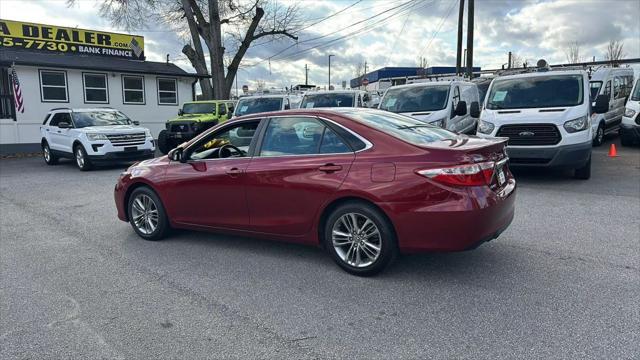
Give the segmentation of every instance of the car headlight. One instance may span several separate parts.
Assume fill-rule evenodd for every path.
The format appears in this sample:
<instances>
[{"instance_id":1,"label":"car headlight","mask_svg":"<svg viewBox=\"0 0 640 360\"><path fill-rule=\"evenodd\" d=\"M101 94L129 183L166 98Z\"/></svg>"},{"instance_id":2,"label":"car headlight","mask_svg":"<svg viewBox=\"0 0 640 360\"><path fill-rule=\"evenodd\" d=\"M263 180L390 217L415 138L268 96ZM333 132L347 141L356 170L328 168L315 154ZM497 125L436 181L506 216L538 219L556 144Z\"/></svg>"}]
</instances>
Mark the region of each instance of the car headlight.
<instances>
[{"instance_id":1,"label":"car headlight","mask_svg":"<svg viewBox=\"0 0 640 360\"><path fill-rule=\"evenodd\" d=\"M492 133L495 127L493 123L481 120L479 120L477 131L484 134L488 134Z\"/></svg>"},{"instance_id":2,"label":"car headlight","mask_svg":"<svg viewBox=\"0 0 640 360\"><path fill-rule=\"evenodd\" d=\"M440 127L442 127L444 128L446 118L440 118L440 119L432 121L429 121L429 124Z\"/></svg>"},{"instance_id":3,"label":"car headlight","mask_svg":"<svg viewBox=\"0 0 640 360\"><path fill-rule=\"evenodd\" d=\"M566 122L565 121L564 126L565 130L569 133L572 133L584 130L588 128L589 124L589 119L587 116L583 116Z\"/></svg>"},{"instance_id":4,"label":"car headlight","mask_svg":"<svg viewBox=\"0 0 640 360\"><path fill-rule=\"evenodd\" d=\"M97 133L87 133L86 135L88 139L88 140L92 141L103 140L107 140L107 138L105 134Z\"/></svg>"},{"instance_id":5,"label":"car headlight","mask_svg":"<svg viewBox=\"0 0 640 360\"><path fill-rule=\"evenodd\" d=\"M632 117L636 114L636 110L635 112L634 110L629 108L625 108L624 116L627 117L631 118Z\"/></svg>"}]
</instances>

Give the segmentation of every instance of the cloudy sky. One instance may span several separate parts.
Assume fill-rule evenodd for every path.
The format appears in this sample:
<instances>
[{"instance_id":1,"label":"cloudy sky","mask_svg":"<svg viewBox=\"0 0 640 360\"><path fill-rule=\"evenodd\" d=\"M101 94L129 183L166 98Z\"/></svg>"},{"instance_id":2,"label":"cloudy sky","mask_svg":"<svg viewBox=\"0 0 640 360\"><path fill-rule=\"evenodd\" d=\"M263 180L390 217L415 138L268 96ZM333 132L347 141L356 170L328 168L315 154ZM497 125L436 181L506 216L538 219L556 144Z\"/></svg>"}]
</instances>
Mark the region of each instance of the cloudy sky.
<instances>
[{"instance_id":1,"label":"cloudy sky","mask_svg":"<svg viewBox=\"0 0 640 360\"><path fill-rule=\"evenodd\" d=\"M357 64L366 61L370 70L386 66L416 66L422 56L430 66L455 66L458 0L269 0L283 3L298 2L300 20L305 24L312 24L323 18L338 12L334 17L298 32L299 44L287 39L272 41L261 41L248 52L239 75L239 83L255 86L256 81L262 81L269 86L281 87L304 82L304 65L309 64L309 82L325 87L327 80L327 55L332 53L332 82L336 84L354 77ZM626 57L640 58L640 0L476 0L475 17L474 65L486 68L498 68L507 61L507 52L512 51L521 59L534 63L538 58L545 58L551 63L566 63L566 50L572 42L579 44L582 57L586 61L593 59L603 60L609 40L623 40ZM0 0L0 18L74 27L124 32L128 29L117 28L100 16L99 7L104 0L81 0L69 8L64 0ZM167 53L173 62L190 71L191 67L181 52L182 46L189 40L163 25L150 23L144 28L128 30L145 37L147 60L164 61Z\"/></svg>"}]
</instances>

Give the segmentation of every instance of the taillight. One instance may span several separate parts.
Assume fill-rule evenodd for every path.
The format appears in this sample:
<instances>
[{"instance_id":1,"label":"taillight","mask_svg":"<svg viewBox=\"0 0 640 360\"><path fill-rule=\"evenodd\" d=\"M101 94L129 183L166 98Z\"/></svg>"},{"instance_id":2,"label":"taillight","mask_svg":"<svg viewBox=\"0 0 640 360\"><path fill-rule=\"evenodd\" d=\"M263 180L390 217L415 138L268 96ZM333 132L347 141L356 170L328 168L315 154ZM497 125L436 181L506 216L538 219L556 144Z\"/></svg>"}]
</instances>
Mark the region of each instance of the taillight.
<instances>
[{"instance_id":1,"label":"taillight","mask_svg":"<svg viewBox=\"0 0 640 360\"><path fill-rule=\"evenodd\" d=\"M452 166L440 168L417 170L416 173L444 184L462 186L473 186L490 185L494 172L495 166L495 162L492 161L488 162Z\"/></svg>"}]
</instances>

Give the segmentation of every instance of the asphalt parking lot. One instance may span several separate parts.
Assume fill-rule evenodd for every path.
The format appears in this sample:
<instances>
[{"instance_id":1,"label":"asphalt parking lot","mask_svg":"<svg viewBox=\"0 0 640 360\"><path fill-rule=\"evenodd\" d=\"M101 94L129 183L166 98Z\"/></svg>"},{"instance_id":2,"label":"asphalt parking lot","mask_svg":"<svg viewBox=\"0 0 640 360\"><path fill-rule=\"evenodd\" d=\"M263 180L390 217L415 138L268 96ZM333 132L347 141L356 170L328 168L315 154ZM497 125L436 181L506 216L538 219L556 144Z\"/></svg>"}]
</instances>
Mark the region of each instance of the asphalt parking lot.
<instances>
[{"instance_id":1,"label":"asphalt parking lot","mask_svg":"<svg viewBox=\"0 0 640 360\"><path fill-rule=\"evenodd\" d=\"M5 358L348 358L352 359L435 358L640 358L640 148L618 148L619 158L607 158L608 143L593 152L593 177L588 181L575 180L563 173L516 171L519 183L516 216L510 228L500 238L470 252L403 256L386 272L374 278L359 278L343 272L319 249L277 242L183 231L162 242L146 242L137 237L129 225L116 219L112 190L122 166L82 173L70 162L47 167L41 158L0 160L0 357Z\"/></svg>"}]
</instances>

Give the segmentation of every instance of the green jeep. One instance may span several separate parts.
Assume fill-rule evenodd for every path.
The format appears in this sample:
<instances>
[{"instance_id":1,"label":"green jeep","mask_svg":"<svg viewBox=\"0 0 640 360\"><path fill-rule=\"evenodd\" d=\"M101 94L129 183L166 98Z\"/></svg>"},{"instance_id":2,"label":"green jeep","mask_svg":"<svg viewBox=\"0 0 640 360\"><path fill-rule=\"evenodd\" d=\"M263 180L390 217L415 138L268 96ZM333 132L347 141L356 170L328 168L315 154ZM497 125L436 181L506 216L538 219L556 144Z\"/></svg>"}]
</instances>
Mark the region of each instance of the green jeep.
<instances>
[{"instance_id":1,"label":"green jeep","mask_svg":"<svg viewBox=\"0 0 640 360\"><path fill-rule=\"evenodd\" d=\"M209 128L225 121L229 119L233 113L234 109L234 102L229 100L208 100L206 101L196 101L184 103L182 109L179 110L178 117L167 121L166 126L166 130L162 130L159 134L158 139L158 148L165 155L172 149L183 142L188 141Z\"/></svg>"}]
</instances>

